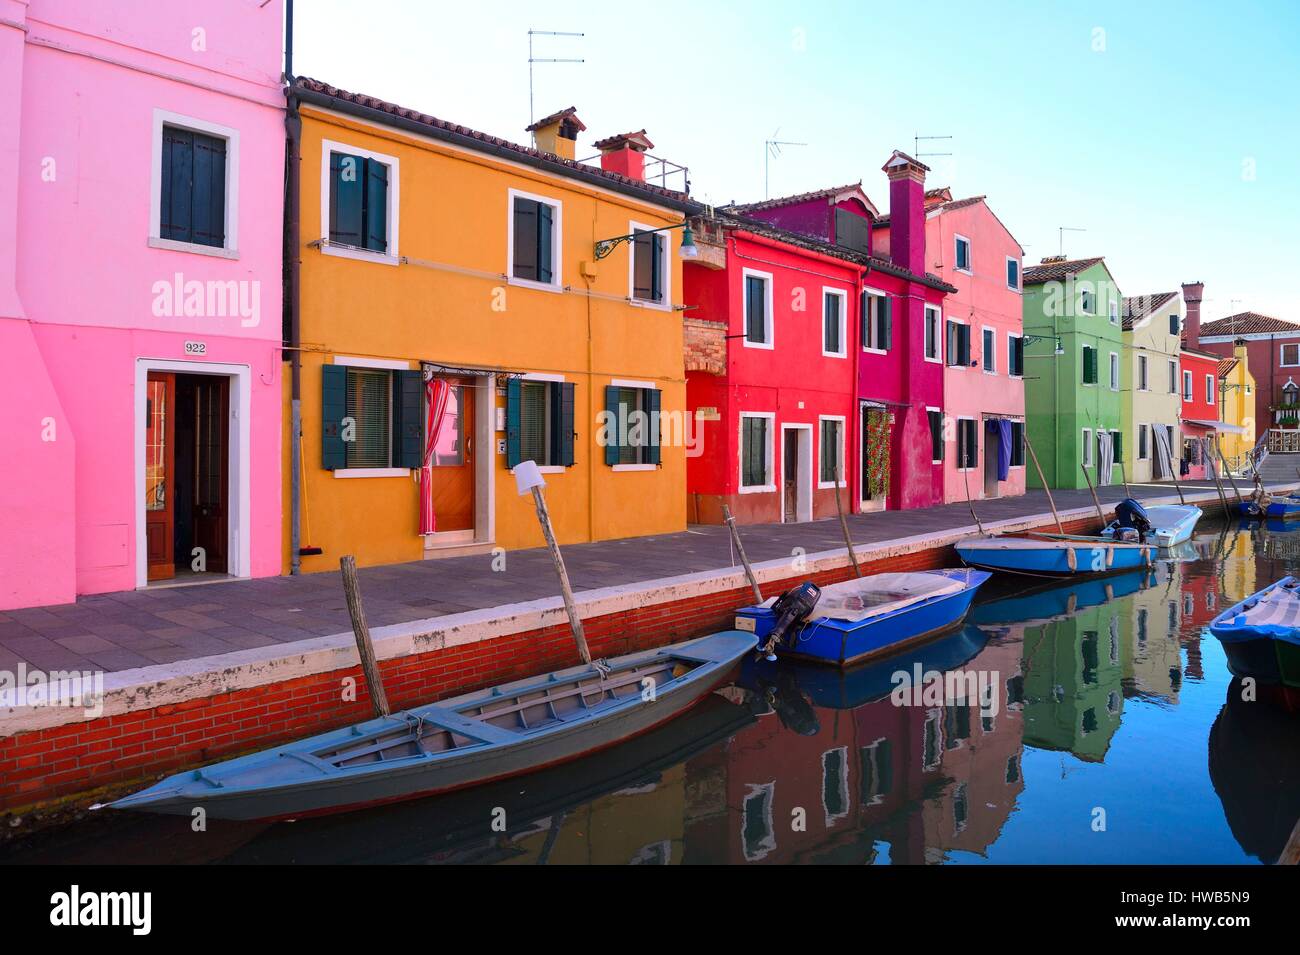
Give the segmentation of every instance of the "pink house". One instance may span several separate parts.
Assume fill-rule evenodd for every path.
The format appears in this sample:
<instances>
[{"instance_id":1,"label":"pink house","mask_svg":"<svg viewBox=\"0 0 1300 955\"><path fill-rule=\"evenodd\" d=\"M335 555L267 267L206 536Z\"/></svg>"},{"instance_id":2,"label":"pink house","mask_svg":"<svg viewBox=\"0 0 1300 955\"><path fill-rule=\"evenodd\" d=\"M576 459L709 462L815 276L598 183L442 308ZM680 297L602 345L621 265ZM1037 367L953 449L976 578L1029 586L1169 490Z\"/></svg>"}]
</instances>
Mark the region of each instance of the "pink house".
<instances>
[{"instance_id":1,"label":"pink house","mask_svg":"<svg viewBox=\"0 0 1300 955\"><path fill-rule=\"evenodd\" d=\"M981 196L954 200L948 188L925 192L925 267L956 289L943 301L943 501L990 498L1025 493L1024 406L1021 281L1022 248ZM879 247L890 248L891 221L885 219L878 227Z\"/></svg>"},{"instance_id":2,"label":"pink house","mask_svg":"<svg viewBox=\"0 0 1300 955\"><path fill-rule=\"evenodd\" d=\"M282 208L285 130L280 71L282 4L181 0L137 0L128 6L59 0L0 0L0 398L9 412L0 418L0 527L0 609L69 602L80 594L139 588L152 582L278 574L280 541Z\"/></svg>"}]
</instances>

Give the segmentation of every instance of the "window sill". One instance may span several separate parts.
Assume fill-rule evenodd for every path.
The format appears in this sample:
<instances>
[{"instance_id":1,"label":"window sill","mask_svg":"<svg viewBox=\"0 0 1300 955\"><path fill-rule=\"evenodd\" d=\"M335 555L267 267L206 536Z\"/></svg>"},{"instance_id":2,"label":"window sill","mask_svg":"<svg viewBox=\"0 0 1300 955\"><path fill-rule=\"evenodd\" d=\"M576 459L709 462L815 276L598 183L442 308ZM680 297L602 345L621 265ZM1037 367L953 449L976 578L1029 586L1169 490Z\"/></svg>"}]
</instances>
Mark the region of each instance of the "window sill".
<instances>
[{"instance_id":1,"label":"window sill","mask_svg":"<svg viewBox=\"0 0 1300 955\"><path fill-rule=\"evenodd\" d=\"M774 350L774 343L770 342L752 342L746 338L742 338L742 343L744 347L768 350Z\"/></svg>"},{"instance_id":2,"label":"window sill","mask_svg":"<svg viewBox=\"0 0 1300 955\"><path fill-rule=\"evenodd\" d=\"M776 491L775 485L751 486L742 486L739 489L738 493L742 494L759 493L772 493Z\"/></svg>"},{"instance_id":3,"label":"window sill","mask_svg":"<svg viewBox=\"0 0 1300 955\"><path fill-rule=\"evenodd\" d=\"M147 243L150 248L164 250L204 255L231 260L239 260L239 254L237 248L223 248L150 236Z\"/></svg>"},{"instance_id":4,"label":"window sill","mask_svg":"<svg viewBox=\"0 0 1300 955\"><path fill-rule=\"evenodd\" d=\"M560 293L564 291L563 286L557 283L545 283L532 280L517 278L512 275L507 277L507 284L514 287L527 288L554 293Z\"/></svg>"},{"instance_id":5,"label":"window sill","mask_svg":"<svg viewBox=\"0 0 1300 955\"><path fill-rule=\"evenodd\" d=\"M944 364L942 359L938 357L924 357L924 361L930 363L942 365Z\"/></svg>"},{"instance_id":6,"label":"window sill","mask_svg":"<svg viewBox=\"0 0 1300 955\"><path fill-rule=\"evenodd\" d=\"M345 468L333 470L334 478L372 478L409 477L412 472L410 468Z\"/></svg>"},{"instance_id":7,"label":"window sill","mask_svg":"<svg viewBox=\"0 0 1300 955\"><path fill-rule=\"evenodd\" d=\"M350 246L333 244L326 241L321 244L320 249L323 254L356 260L396 266L400 264L399 256L388 253L383 253Z\"/></svg>"},{"instance_id":8,"label":"window sill","mask_svg":"<svg viewBox=\"0 0 1300 955\"><path fill-rule=\"evenodd\" d=\"M657 302L650 300L645 300L630 296L628 303L634 307L666 312L671 312L673 307L671 302Z\"/></svg>"},{"instance_id":9,"label":"window sill","mask_svg":"<svg viewBox=\"0 0 1300 955\"><path fill-rule=\"evenodd\" d=\"M658 469L659 465L646 463L639 464L618 464L610 466L612 471L619 472L653 471Z\"/></svg>"},{"instance_id":10,"label":"window sill","mask_svg":"<svg viewBox=\"0 0 1300 955\"><path fill-rule=\"evenodd\" d=\"M817 490L824 490L840 488L847 488L847 483L843 481L839 482L825 482L819 480L817 484Z\"/></svg>"},{"instance_id":11,"label":"window sill","mask_svg":"<svg viewBox=\"0 0 1300 955\"><path fill-rule=\"evenodd\" d=\"M559 474L567 472L568 468L566 466L550 465L538 465L538 472L542 474ZM517 465L516 468L510 468L509 471L512 475L516 472Z\"/></svg>"},{"instance_id":12,"label":"window sill","mask_svg":"<svg viewBox=\"0 0 1300 955\"><path fill-rule=\"evenodd\" d=\"M863 346L862 348L862 352L870 354L881 355L888 355L889 351L885 349L879 349L879 348Z\"/></svg>"},{"instance_id":13,"label":"window sill","mask_svg":"<svg viewBox=\"0 0 1300 955\"><path fill-rule=\"evenodd\" d=\"M843 352L831 352L823 350L822 353L822 357L837 358L842 359L847 358L847 354Z\"/></svg>"}]
</instances>

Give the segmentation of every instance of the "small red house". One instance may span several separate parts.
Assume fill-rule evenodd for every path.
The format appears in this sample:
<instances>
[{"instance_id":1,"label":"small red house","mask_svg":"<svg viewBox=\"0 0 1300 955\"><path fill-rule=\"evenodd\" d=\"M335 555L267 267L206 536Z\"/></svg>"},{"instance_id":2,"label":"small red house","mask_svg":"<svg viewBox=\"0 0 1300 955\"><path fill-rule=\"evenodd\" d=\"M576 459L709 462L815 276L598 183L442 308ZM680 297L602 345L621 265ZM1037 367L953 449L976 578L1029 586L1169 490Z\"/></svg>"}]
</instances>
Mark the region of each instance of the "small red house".
<instances>
[{"instance_id":1,"label":"small red house","mask_svg":"<svg viewBox=\"0 0 1300 955\"><path fill-rule=\"evenodd\" d=\"M897 258L873 256L871 228L879 213L859 184L724 209L693 224L700 254L684 266L685 328L688 409L701 431L694 455L688 454L688 520L718 523L725 503L741 522L807 521L835 515L837 487L847 511L926 506L943 501L942 463L933 463L931 419L942 415L942 366L925 362L927 303L936 310L951 287L922 271L923 261L908 242L899 242ZM924 247L923 192L891 186L891 203L904 198L906 206L892 210L894 222L907 217Z\"/></svg>"},{"instance_id":2,"label":"small red house","mask_svg":"<svg viewBox=\"0 0 1300 955\"><path fill-rule=\"evenodd\" d=\"M1180 416L1182 440L1181 474L1194 479L1204 479L1212 473L1206 467L1218 455L1215 450L1219 426L1218 355L1184 346L1179 353L1180 375Z\"/></svg>"}]
</instances>

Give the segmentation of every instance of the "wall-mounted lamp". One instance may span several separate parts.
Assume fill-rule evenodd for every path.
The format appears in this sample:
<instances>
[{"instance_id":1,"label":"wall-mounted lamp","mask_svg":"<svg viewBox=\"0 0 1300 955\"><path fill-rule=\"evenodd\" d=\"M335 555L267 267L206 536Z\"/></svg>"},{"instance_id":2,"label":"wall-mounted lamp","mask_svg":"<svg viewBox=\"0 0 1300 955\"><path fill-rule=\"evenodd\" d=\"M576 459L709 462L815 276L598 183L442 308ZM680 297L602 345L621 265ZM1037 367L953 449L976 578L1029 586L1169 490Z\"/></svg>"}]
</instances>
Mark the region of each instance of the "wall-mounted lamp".
<instances>
[{"instance_id":1,"label":"wall-mounted lamp","mask_svg":"<svg viewBox=\"0 0 1300 955\"><path fill-rule=\"evenodd\" d=\"M693 234L688 221L655 229L641 230L631 234L599 240L594 245L594 257L597 261L606 257L614 251L621 243L633 241L640 235L671 231L680 228L684 230L679 251L680 256L684 259L693 259L698 257L699 252L693 238Z\"/></svg>"},{"instance_id":2,"label":"wall-mounted lamp","mask_svg":"<svg viewBox=\"0 0 1300 955\"><path fill-rule=\"evenodd\" d=\"M1057 336L1024 335L1021 342L1025 345L1031 345L1037 342L1054 339L1055 343L1054 354L1059 356L1065 354L1061 337Z\"/></svg>"}]
</instances>

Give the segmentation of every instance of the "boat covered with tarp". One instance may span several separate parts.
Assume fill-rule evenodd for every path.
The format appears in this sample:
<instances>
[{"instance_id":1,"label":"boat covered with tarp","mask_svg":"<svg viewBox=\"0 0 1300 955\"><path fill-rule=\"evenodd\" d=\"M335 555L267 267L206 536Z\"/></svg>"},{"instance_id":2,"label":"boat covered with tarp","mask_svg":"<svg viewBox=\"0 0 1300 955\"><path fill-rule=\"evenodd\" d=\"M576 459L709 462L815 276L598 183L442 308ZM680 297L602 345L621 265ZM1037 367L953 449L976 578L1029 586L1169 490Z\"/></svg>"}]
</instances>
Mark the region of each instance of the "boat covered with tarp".
<instances>
[{"instance_id":1,"label":"boat covered with tarp","mask_svg":"<svg viewBox=\"0 0 1300 955\"><path fill-rule=\"evenodd\" d=\"M1219 614L1210 624L1210 631L1223 644L1229 668L1235 676L1300 688L1300 580L1288 575Z\"/></svg>"}]
</instances>

